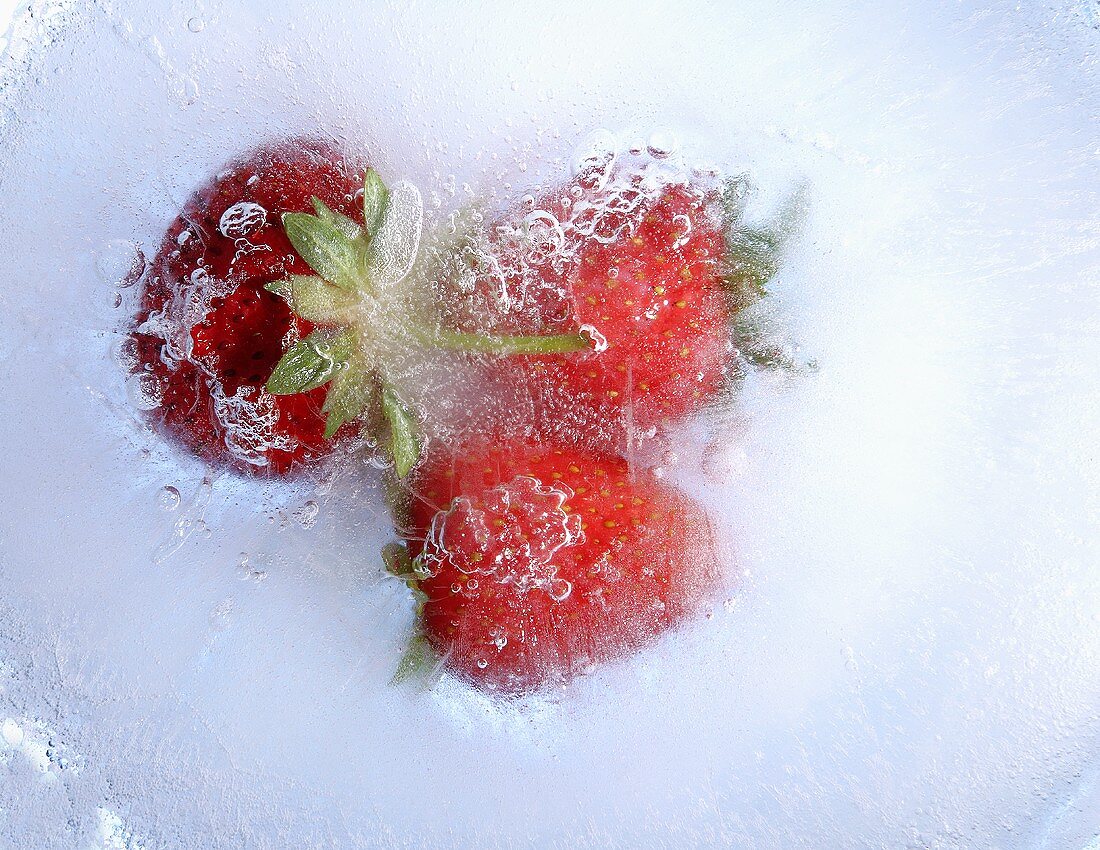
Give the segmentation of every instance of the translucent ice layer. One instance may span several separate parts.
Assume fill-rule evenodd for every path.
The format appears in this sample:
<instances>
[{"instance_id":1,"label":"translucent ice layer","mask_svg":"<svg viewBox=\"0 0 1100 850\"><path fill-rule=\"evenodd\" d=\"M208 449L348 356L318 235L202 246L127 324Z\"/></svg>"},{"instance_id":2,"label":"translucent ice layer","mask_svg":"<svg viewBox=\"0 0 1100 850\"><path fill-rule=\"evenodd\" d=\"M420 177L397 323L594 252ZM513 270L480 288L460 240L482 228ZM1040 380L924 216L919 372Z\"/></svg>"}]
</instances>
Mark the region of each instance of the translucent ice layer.
<instances>
[{"instance_id":1,"label":"translucent ice layer","mask_svg":"<svg viewBox=\"0 0 1100 850\"><path fill-rule=\"evenodd\" d=\"M1100 196L1097 59L1100 19L1094 0L1015 3L484 3L458 11L438 4L55 0L20 10L0 65L0 709L0 848L569 847L1090 848L1100 840ZM495 212L631 148L755 178L746 216L763 222L801 185L810 211L773 285L767 322L817 369L796 375L751 370L727 413L667 458L666 471L715 510L736 584L708 618L630 659L583 676L565 690L516 702L487 698L445 676L427 690L389 685L413 616L406 586L386 577L378 554L390 531L376 476L340 466L295 481L249 480L201 465L147 427L148 389L127 381L126 331L147 262L188 194L256 140L310 132L329 133L388 177L420 187L427 229L472 202Z\"/></svg>"}]
</instances>

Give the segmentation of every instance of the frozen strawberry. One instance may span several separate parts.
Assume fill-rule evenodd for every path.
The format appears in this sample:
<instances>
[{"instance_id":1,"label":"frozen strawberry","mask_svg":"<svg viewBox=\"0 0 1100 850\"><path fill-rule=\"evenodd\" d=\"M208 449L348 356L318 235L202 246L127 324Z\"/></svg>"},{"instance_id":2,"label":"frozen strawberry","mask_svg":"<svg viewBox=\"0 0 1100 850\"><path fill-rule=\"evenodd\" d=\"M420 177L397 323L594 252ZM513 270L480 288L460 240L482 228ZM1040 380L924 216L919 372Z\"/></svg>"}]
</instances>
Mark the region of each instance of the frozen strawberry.
<instances>
[{"instance_id":1,"label":"frozen strawberry","mask_svg":"<svg viewBox=\"0 0 1100 850\"><path fill-rule=\"evenodd\" d=\"M324 389L277 396L263 388L288 345L311 332L314 325L295 316L284 298L264 287L295 274L308 275L312 271L294 250L281 221L283 213L313 211L315 196L339 215L359 216L362 173L328 142L298 138L261 146L229 166L190 199L168 230L148 275L135 335L139 368L156 378L143 384L158 403L152 414L161 429L210 462L229 464L245 471L278 473L328 452L330 443L325 439Z\"/></svg>"},{"instance_id":2,"label":"frozen strawberry","mask_svg":"<svg viewBox=\"0 0 1100 850\"><path fill-rule=\"evenodd\" d=\"M257 149L227 169L191 199L166 236L149 277L136 333L140 369L154 376L141 384L158 402L155 416L164 429L204 458L251 472L281 473L327 454L339 432L366 427L387 450L400 476L406 474L420 455L420 427L397 385L410 366L446 350L511 353L575 350L590 344L581 334L509 337L467 333L444 327L423 312L416 288L408 278L418 258L423 218L420 190L405 182L388 188L374 170L358 171L327 143L297 138Z\"/></svg>"},{"instance_id":3,"label":"frozen strawberry","mask_svg":"<svg viewBox=\"0 0 1100 850\"><path fill-rule=\"evenodd\" d=\"M724 245L721 223L709 213L705 197L686 186L668 186L656 199L643 203L618 229L616 237L608 243L587 237L579 245L571 281L572 323L591 330L598 343L595 351L586 355L564 355L532 363L534 385L543 389L542 406L550 420L581 432L596 430L618 445L617 430L645 433L663 421L677 420L700 409L723 385L729 353L729 311L720 272Z\"/></svg>"},{"instance_id":4,"label":"frozen strawberry","mask_svg":"<svg viewBox=\"0 0 1100 850\"><path fill-rule=\"evenodd\" d=\"M592 340L590 349L530 358L501 360L496 368L528 397L536 415L528 432L622 453L641 438L703 409L727 387L740 340L734 326L740 311L762 295L764 282L775 272L779 247L786 233L779 228L752 230L740 223L745 180L730 180L724 188L651 179L642 171L623 171L594 184L581 177L562 189L550 193L471 237L441 288L445 312L453 323L485 332L515 334L582 333Z\"/></svg>"},{"instance_id":5,"label":"frozen strawberry","mask_svg":"<svg viewBox=\"0 0 1100 850\"><path fill-rule=\"evenodd\" d=\"M624 461L569 448L553 448L525 442L505 441L430 455L414 475L407 542L410 572L423 594L423 634L453 672L486 689L510 694L561 681L599 661L620 657L648 643L701 609L717 577L717 560L713 531L705 510L687 495L645 472L632 472Z\"/></svg>"}]
</instances>

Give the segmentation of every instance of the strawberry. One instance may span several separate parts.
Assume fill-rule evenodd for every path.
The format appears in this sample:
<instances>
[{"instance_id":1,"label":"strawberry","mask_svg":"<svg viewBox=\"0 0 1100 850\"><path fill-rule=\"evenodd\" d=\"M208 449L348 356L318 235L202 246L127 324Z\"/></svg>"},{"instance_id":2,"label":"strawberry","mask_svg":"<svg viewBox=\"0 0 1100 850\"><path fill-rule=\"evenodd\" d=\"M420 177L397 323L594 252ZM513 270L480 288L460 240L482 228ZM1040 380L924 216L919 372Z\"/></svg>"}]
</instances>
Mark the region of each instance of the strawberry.
<instances>
[{"instance_id":1,"label":"strawberry","mask_svg":"<svg viewBox=\"0 0 1100 850\"><path fill-rule=\"evenodd\" d=\"M497 363L497 370L523 391L535 413L533 422L515 422L512 430L558 440L577 441L604 451L628 452L640 439L694 414L718 399L741 367L737 355L756 363L758 339L737 332L741 312L764 294L764 284L776 271L779 251L798 212L792 205L779 220L762 229L747 228L740 220L749 186L745 177L728 179L723 188L648 174L645 169L623 167L596 181L583 172L573 182L506 216L482 232L472 234L440 286L440 300L450 323L488 333L531 334L581 332L594 341L591 349Z\"/></svg>"},{"instance_id":2,"label":"strawberry","mask_svg":"<svg viewBox=\"0 0 1100 850\"><path fill-rule=\"evenodd\" d=\"M313 139L290 139L258 147L226 168L188 201L168 230L149 272L135 332L139 371L153 375L153 381L144 383L157 406L154 413L158 427L208 461L229 464L243 471L280 473L326 453L324 389L279 396L264 392L264 386L287 344L312 332L314 325L295 316L285 300L264 287L294 274L310 274L310 267L295 253L281 223L280 214L313 209L312 198L316 196L339 214L356 215L361 176L330 143Z\"/></svg>"},{"instance_id":3,"label":"strawberry","mask_svg":"<svg viewBox=\"0 0 1100 850\"><path fill-rule=\"evenodd\" d=\"M391 563L402 563L423 594L422 633L453 672L486 690L514 693L565 680L594 663L621 656L646 644L699 610L715 580L718 567L712 526L703 507L677 489L646 472L632 472L623 460L565 447L555 448L524 441L504 440L456 451L431 453L412 478L406 557L391 557Z\"/></svg>"},{"instance_id":4,"label":"strawberry","mask_svg":"<svg viewBox=\"0 0 1100 850\"><path fill-rule=\"evenodd\" d=\"M475 280L448 291L454 321L496 332L553 333L582 330L595 341L595 350L536 358L501 366L530 386L539 414L538 433L578 436L600 447L621 450L632 433L640 433L698 410L722 388L730 353L730 305L724 282L724 225L713 193L683 182L646 188L640 176L625 176L598 190L575 183L543 199L538 209L527 214L522 225L499 223L476 255Z\"/></svg>"},{"instance_id":5,"label":"strawberry","mask_svg":"<svg viewBox=\"0 0 1100 850\"><path fill-rule=\"evenodd\" d=\"M397 385L410 363L443 349L504 354L574 350L590 345L580 334L508 336L463 333L424 319L415 287L404 285L417 260L424 214L419 189L405 182L389 189L372 169L358 175L328 144L300 138L260 148L235 163L191 200L166 235L146 289L136 334L139 368L154 378L141 384L156 400L162 428L204 458L250 472L262 470L278 474L328 454L331 439L355 423L389 431L388 450L401 477L420 457L420 427Z\"/></svg>"}]
</instances>

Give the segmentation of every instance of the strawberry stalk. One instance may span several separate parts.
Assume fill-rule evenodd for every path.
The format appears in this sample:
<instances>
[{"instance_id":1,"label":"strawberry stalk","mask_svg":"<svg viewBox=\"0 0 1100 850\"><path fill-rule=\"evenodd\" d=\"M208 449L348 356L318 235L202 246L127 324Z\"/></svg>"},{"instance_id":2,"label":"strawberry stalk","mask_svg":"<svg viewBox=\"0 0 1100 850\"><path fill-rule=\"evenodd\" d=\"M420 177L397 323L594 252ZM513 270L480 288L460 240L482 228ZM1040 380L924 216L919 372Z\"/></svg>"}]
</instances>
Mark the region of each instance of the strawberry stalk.
<instances>
[{"instance_id":1,"label":"strawberry stalk","mask_svg":"<svg viewBox=\"0 0 1100 850\"><path fill-rule=\"evenodd\" d=\"M438 328L430 331L417 330L413 331L422 343L445 349L465 352L498 355L532 355L566 353L584 350L592 347L592 340L583 334L533 335L495 335L467 333Z\"/></svg>"}]
</instances>

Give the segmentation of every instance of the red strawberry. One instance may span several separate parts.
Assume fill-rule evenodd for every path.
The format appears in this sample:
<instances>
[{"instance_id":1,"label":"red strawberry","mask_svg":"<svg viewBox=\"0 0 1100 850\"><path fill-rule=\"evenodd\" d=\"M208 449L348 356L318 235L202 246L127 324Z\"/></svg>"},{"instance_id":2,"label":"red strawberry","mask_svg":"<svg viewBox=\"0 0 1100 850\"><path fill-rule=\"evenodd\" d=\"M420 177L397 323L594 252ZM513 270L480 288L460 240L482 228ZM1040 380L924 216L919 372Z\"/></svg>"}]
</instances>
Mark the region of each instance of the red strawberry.
<instances>
[{"instance_id":1,"label":"red strawberry","mask_svg":"<svg viewBox=\"0 0 1100 850\"><path fill-rule=\"evenodd\" d=\"M361 170L351 167L330 143L312 139L291 139L259 147L233 163L190 199L174 223L170 226L148 276L136 333L139 369L155 376L145 387L160 402L154 413L162 429L205 459L230 464L242 470L280 472L328 451L321 408L327 391L323 388L293 395L273 396L262 390L288 343L310 332L313 325L294 316L283 298L265 290L265 284L312 271L291 247L280 220L281 213L311 211L313 195L341 214L362 217L356 195L362 186Z\"/></svg>"},{"instance_id":2,"label":"red strawberry","mask_svg":"<svg viewBox=\"0 0 1100 850\"><path fill-rule=\"evenodd\" d=\"M698 610L718 574L713 530L704 509L690 497L646 472L632 472L624 461L568 448L551 448L524 442L499 442L462 454L434 454L415 473L408 545L425 599L422 631L452 671L486 689L512 693L563 680L596 662L621 656L649 642Z\"/></svg>"},{"instance_id":3,"label":"red strawberry","mask_svg":"<svg viewBox=\"0 0 1100 850\"><path fill-rule=\"evenodd\" d=\"M537 431L621 451L630 438L698 410L722 388L730 353L730 303L724 280L725 231L717 194L682 182L648 188L641 175L621 175L603 188L586 188L579 182L546 198L526 216L523 225L498 224L487 246L473 252L474 280L449 291L454 321L493 332L554 334L583 328L596 341L596 350L510 361L499 368L524 373L513 380L528 383L538 411Z\"/></svg>"}]
</instances>

